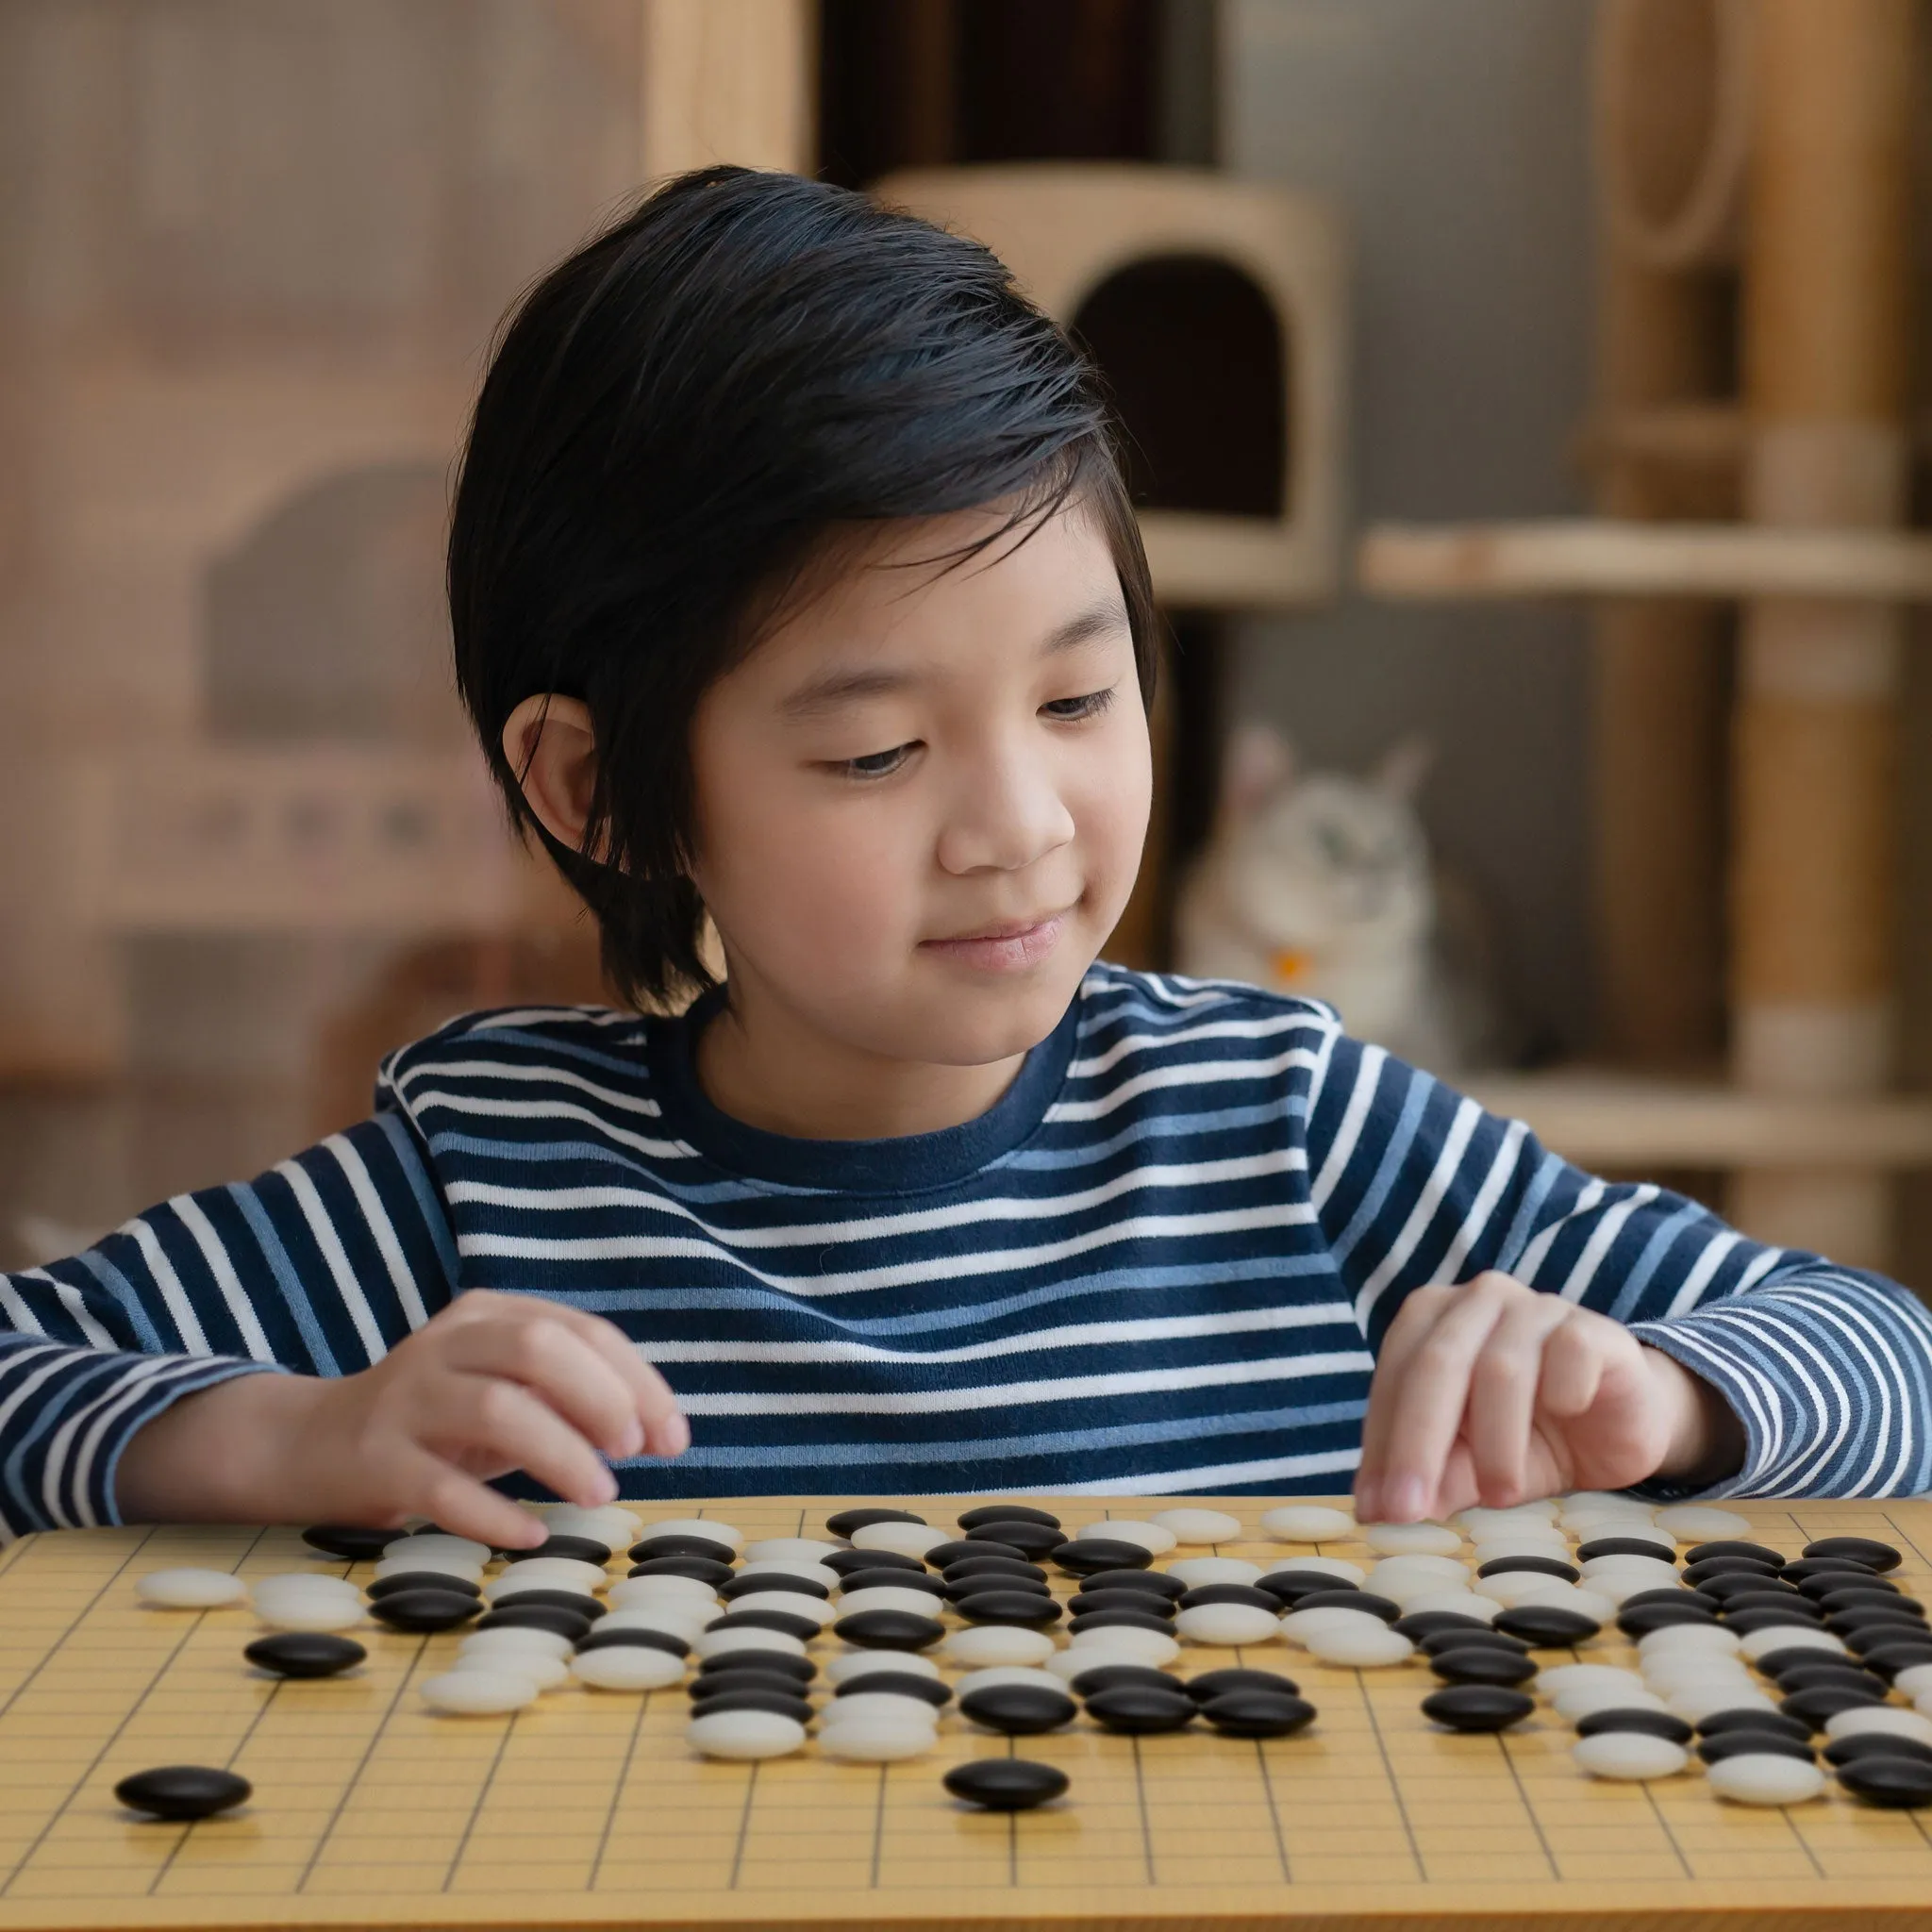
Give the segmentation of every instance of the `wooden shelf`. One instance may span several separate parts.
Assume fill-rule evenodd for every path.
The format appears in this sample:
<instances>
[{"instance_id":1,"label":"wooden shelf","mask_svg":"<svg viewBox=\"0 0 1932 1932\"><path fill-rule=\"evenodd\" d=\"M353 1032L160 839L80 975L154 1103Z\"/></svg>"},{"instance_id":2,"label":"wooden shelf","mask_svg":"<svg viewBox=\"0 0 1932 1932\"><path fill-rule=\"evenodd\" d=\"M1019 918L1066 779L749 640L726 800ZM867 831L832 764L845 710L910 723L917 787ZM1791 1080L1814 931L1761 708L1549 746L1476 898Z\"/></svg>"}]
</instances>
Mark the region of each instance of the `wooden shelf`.
<instances>
[{"instance_id":1,"label":"wooden shelf","mask_svg":"<svg viewBox=\"0 0 1932 1932\"><path fill-rule=\"evenodd\" d=\"M1903 1095L1824 1098L1750 1094L1717 1084L1690 1084L1568 1068L1547 1074L1473 1076L1460 1085L1491 1112L1524 1120L1550 1148L1584 1167L1629 1170L1669 1166L1701 1168L1799 1167L1858 1170L1932 1167L1932 1097Z\"/></svg>"},{"instance_id":2,"label":"wooden shelf","mask_svg":"<svg viewBox=\"0 0 1932 1932\"><path fill-rule=\"evenodd\" d=\"M1932 537L1894 531L1553 519L1531 522L1440 525L1382 525L1370 527L1357 548L1357 575L1362 588L1375 595L1403 600L1482 600L1561 596L1810 597L1908 602L1932 600Z\"/></svg>"}]
</instances>

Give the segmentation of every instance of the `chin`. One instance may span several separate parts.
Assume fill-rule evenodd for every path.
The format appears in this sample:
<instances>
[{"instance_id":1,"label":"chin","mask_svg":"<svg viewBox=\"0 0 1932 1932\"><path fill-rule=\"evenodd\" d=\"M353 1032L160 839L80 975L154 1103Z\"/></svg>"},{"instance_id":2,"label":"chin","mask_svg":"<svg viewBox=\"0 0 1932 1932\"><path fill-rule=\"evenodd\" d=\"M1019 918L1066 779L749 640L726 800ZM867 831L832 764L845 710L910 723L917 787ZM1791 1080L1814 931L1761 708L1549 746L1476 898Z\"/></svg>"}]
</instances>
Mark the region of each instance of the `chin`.
<instances>
[{"instance_id":1,"label":"chin","mask_svg":"<svg viewBox=\"0 0 1932 1932\"><path fill-rule=\"evenodd\" d=\"M937 1063L966 1066L989 1064L1025 1053L1049 1037L1064 1016L1085 974L1068 974L1064 970L1032 980L991 985L977 989L949 989L943 997L927 1005L920 1028L926 1049L918 1056Z\"/></svg>"}]
</instances>

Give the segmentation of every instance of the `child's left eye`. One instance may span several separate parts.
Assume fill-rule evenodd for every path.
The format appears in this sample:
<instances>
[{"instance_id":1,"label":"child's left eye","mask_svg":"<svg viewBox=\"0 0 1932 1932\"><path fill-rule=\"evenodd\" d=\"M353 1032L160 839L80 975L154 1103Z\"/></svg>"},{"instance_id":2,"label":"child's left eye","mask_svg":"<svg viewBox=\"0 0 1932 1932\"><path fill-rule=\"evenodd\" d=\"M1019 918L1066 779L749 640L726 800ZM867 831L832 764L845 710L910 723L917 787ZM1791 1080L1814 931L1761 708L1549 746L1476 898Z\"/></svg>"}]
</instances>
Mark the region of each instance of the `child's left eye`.
<instances>
[{"instance_id":1,"label":"child's left eye","mask_svg":"<svg viewBox=\"0 0 1932 1932\"><path fill-rule=\"evenodd\" d=\"M1111 687L1076 697L1048 702L1041 708L1048 716L1062 720L1072 720L1097 715L1108 708L1114 700L1115 688Z\"/></svg>"}]
</instances>

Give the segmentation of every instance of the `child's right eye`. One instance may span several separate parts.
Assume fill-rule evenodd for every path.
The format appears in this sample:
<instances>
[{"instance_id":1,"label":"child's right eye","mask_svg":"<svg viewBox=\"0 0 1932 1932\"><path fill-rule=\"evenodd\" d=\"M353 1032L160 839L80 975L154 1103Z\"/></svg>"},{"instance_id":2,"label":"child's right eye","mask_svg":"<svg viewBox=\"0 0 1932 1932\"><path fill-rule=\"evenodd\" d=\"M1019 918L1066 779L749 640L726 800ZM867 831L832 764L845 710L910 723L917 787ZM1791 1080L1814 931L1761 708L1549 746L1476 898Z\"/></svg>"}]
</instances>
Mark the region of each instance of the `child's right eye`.
<instances>
[{"instance_id":1,"label":"child's right eye","mask_svg":"<svg viewBox=\"0 0 1932 1932\"><path fill-rule=\"evenodd\" d=\"M851 776L861 778L874 778L889 775L899 768L916 747L910 742L888 750L839 762L835 768Z\"/></svg>"}]
</instances>

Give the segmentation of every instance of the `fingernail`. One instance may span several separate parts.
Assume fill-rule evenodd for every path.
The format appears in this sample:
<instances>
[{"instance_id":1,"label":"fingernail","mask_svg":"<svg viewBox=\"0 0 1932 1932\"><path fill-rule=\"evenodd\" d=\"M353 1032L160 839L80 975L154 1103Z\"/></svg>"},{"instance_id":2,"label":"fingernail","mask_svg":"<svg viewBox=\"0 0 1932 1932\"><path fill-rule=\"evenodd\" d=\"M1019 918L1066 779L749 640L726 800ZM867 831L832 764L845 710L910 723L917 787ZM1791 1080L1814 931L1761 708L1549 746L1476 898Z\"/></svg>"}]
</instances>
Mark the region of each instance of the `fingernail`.
<instances>
[{"instance_id":1,"label":"fingernail","mask_svg":"<svg viewBox=\"0 0 1932 1932\"><path fill-rule=\"evenodd\" d=\"M610 1452L615 1458L627 1458L641 1454L644 1447L646 1437L642 1424L633 1418L625 1426L617 1442Z\"/></svg>"},{"instance_id":2,"label":"fingernail","mask_svg":"<svg viewBox=\"0 0 1932 1932\"><path fill-rule=\"evenodd\" d=\"M688 1420L680 1413L674 1413L661 1426L660 1432L664 1446L662 1453L668 1456L681 1455L691 1444L691 1433Z\"/></svg>"}]
</instances>

